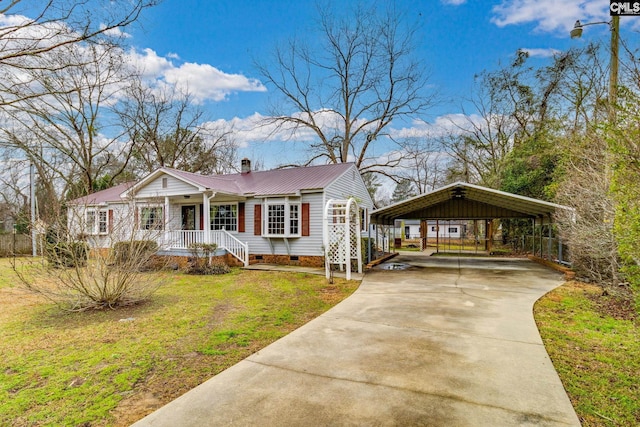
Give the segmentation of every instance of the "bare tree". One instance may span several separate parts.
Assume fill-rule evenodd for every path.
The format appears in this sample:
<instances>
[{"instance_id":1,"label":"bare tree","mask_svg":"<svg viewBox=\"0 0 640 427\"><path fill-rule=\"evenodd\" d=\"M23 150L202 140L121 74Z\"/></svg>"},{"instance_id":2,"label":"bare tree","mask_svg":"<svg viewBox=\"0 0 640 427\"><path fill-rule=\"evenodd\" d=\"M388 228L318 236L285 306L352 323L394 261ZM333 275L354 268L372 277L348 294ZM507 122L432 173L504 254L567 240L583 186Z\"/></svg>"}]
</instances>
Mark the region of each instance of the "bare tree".
<instances>
[{"instance_id":1,"label":"bare tree","mask_svg":"<svg viewBox=\"0 0 640 427\"><path fill-rule=\"evenodd\" d=\"M282 104L274 108L268 123L277 125L280 130L311 133L315 141L310 144L310 163L321 158L331 163L353 161L363 172L397 164L397 159L380 161L373 152L378 138L385 136L385 131L393 120L420 116L434 102L434 95L426 90L427 78L424 65L419 63L414 54L416 28L406 24L406 18L390 7L382 13L369 5L360 4L341 15L329 7L319 8L319 34L320 46L309 46L292 39L286 47L276 48L273 57L274 68L260 63L256 65L267 83L272 85L281 96Z\"/></svg>"},{"instance_id":2,"label":"bare tree","mask_svg":"<svg viewBox=\"0 0 640 427\"><path fill-rule=\"evenodd\" d=\"M473 115L465 115L468 119L463 123L453 123L457 129L445 142L450 152L457 160L458 168L469 179L494 188L500 188L509 161L508 156L523 144L536 143L540 139L548 138L551 132L557 132L558 124L564 120L568 106L563 94L565 84L568 75L574 74L578 65L577 60L583 52L579 50L572 50L565 53L557 55L549 66L535 69L527 65L528 54L524 51L518 51L513 63L494 71L481 73L477 81L478 89L470 101L477 113Z\"/></svg>"},{"instance_id":3,"label":"bare tree","mask_svg":"<svg viewBox=\"0 0 640 427\"><path fill-rule=\"evenodd\" d=\"M116 45L101 43L97 44L63 46L38 58L39 67L24 71L30 76L31 84L20 88L22 100L3 109L7 126L1 128L7 147L22 152L37 168L41 181L46 182L52 195L78 197L94 191L97 179L108 171L111 179L123 172L132 146L121 139L122 133L111 112L119 97L126 79L130 74L130 68L124 65L122 50ZM115 171L113 159L126 159ZM58 69L54 64L82 64ZM29 96L44 91L47 95Z\"/></svg>"},{"instance_id":4,"label":"bare tree","mask_svg":"<svg viewBox=\"0 0 640 427\"><path fill-rule=\"evenodd\" d=\"M131 167L135 173L143 174L151 172L157 168L163 166L207 174L224 172L235 167L236 148L230 128L224 128L214 123L204 124L204 110L192 102L189 94L180 93L174 88L161 89L148 87L140 80L136 79L127 91L127 97L117 109L121 121L134 148Z\"/></svg>"},{"instance_id":5,"label":"bare tree","mask_svg":"<svg viewBox=\"0 0 640 427\"><path fill-rule=\"evenodd\" d=\"M445 183L444 173L450 160L450 156L443 151L443 147L440 140L434 138L420 138L407 140L403 143L405 155L403 157L402 166L393 172L402 179L408 179L420 195L433 190Z\"/></svg>"},{"instance_id":6,"label":"bare tree","mask_svg":"<svg viewBox=\"0 0 640 427\"><path fill-rule=\"evenodd\" d=\"M442 138L442 142L457 162L465 181L470 182L475 182L495 188L499 187L499 180L503 167L504 160L513 147L513 140L518 128L513 118L502 109L501 95L497 93L482 83L471 102L478 114L472 115L464 114L467 119L464 123L451 123L455 125L456 130Z\"/></svg>"},{"instance_id":7,"label":"bare tree","mask_svg":"<svg viewBox=\"0 0 640 427\"><path fill-rule=\"evenodd\" d=\"M143 10L158 3L158 0L98 0L94 1L78 0L10 0L0 5L0 66L14 68L14 72L39 66L30 61L34 57L105 35L111 36L120 33L122 29L138 19ZM58 67L64 67L63 63Z\"/></svg>"}]
</instances>

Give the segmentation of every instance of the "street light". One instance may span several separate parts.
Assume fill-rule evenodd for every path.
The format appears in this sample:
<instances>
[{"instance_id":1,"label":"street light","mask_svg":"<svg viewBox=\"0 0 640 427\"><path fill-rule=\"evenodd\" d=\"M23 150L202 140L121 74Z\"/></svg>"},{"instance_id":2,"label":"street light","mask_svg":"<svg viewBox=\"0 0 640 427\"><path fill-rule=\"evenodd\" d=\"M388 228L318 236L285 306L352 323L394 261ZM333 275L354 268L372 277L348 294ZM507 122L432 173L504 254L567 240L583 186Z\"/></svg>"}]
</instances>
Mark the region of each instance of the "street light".
<instances>
[{"instance_id":1,"label":"street light","mask_svg":"<svg viewBox=\"0 0 640 427\"><path fill-rule=\"evenodd\" d=\"M611 24L611 22L609 21L602 21L590 23L582 24L579 19L574 23L574 27L570 32L571 39L572 38L578 38L582 37L583 27L592 25L605 24Z\"/></svg>"},{"instance_id":2,"label":"street light","mask_svg":"<svg viewBox=\"0 0 640 427\"><path fill-rule=\"evenodd\" d=\"M618 69L619 59L618 53L619 51L619 16L613 16L611 21L604 21L582 24L578 19L570 33L571 38L580 38L583 31L583 27L591 25L606 24L610 26L611 32L610 51L611 55L610 60L609 99L609 117L612 124L615 119L615 106L617 102Z\"/></svg>"}]
</instances>

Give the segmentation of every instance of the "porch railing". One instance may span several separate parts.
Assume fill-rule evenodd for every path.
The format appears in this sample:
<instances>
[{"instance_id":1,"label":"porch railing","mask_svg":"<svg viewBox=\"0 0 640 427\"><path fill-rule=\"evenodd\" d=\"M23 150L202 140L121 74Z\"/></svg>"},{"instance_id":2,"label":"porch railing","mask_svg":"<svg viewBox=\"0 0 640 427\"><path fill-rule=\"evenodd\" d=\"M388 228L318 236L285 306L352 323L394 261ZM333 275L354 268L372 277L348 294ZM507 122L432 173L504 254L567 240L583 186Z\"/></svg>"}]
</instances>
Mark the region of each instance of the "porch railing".
<instances>
[{"instance_id":1,"label":"porch railing","mask_svg":"<svg viewBox=\"0 0 640 427\"><path fill-rule=\"evenodd\" d=\"M186 249L190 248L195 244L201 244L205 242L204 235L204 231L190 230L175 230L173 231L167 231L164 236L165 240L168 244L169 248L180 249Z\"/></svg>"},{"instance_id":2,"label":"porch railing","mask_svg":"<svg viewBox=\"0 0 640 427\"><path fill-rule=\"evenodd\" d=\"M212 243L216 244L218 248L225 250L241 261L245 266L249 265L248 258L249 260L248 244L242 242L225 230L213 230L208 232L209 236L208 243ZM206 231L198 230L174 230L164 232L164 241L159 244L170 249L189 249L193 244L206 242L205 235Z\"/></svg>"}]
</instances>

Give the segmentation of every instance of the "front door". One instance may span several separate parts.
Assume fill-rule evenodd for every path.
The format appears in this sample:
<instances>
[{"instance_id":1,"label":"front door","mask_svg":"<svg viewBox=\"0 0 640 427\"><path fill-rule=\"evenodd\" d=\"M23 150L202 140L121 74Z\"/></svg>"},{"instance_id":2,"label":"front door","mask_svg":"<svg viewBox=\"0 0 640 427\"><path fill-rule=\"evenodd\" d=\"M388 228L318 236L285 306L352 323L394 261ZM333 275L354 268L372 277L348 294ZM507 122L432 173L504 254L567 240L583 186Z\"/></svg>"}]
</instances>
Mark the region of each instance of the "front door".
<instances>
[{"instance_id":1,"label":"front door","mask_svg":"<svg viewBox=\"0 0 640 427\"><path fill-rule=\"evenodd\" d=\"M182 230L196 230L196 209L195 205L182 205Z\"/></svg>"}]
</instances>

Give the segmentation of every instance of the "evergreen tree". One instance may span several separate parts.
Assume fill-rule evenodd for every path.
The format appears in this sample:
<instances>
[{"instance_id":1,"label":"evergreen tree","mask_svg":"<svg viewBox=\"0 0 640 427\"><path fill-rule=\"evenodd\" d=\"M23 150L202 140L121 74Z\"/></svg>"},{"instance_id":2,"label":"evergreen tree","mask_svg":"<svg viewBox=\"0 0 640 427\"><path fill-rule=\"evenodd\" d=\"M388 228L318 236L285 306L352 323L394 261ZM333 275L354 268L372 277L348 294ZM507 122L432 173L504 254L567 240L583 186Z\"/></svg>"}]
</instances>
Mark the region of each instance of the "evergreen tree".
<instances>
[{"instance_id":1,"label":"evergreen tree","mask_svg":"<svg viewBox=\"0 0 640 427\"><path fill-rule=\"evenodd\" d=\"M391 203L396 203L407 199L416 195L416 193L410 180L404 179L397 183L391 198Z\"/></svg>"}]
</instances>

